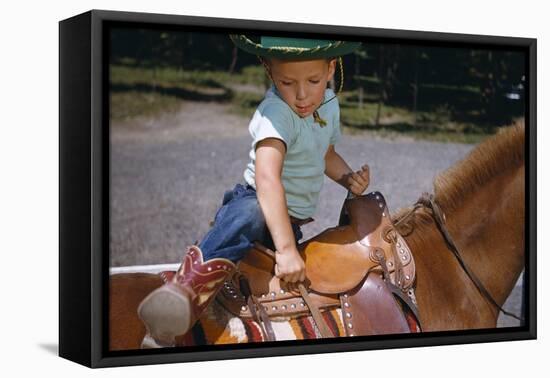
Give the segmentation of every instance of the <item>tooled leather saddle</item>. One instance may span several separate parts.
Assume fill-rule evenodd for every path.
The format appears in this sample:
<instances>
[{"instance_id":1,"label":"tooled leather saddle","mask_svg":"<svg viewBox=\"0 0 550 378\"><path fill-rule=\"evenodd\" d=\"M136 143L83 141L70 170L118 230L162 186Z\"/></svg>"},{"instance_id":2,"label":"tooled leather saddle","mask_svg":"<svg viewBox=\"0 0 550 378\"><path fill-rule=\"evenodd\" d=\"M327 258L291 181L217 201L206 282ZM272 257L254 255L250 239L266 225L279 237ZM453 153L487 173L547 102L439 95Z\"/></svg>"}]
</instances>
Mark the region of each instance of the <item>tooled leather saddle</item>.
<instances>
[{"instance_id":1,"label":"tooled leather saddle","mask_svg":"<svg viewBox=\"0 0 550 378\"><path fill-rule=\"evenodd\" d=\"M274 253L266 248L257 244L238 265L238 271L224 286L216 298L227 310L239 317L255 319L261 326L266 340L275 340L271 322L311 314L323 338L333 336L320 313L340 307L347 336L420 332L420 320L414 295L415 267L413 256L405 241L393 226L385 199L378 191L369 194L345 200L339 226L328 229L311 239L302 243L298 247L306 266L306 280L299 290L289 290L286 284L274 275Z\"/></svg>"}]
</instances>

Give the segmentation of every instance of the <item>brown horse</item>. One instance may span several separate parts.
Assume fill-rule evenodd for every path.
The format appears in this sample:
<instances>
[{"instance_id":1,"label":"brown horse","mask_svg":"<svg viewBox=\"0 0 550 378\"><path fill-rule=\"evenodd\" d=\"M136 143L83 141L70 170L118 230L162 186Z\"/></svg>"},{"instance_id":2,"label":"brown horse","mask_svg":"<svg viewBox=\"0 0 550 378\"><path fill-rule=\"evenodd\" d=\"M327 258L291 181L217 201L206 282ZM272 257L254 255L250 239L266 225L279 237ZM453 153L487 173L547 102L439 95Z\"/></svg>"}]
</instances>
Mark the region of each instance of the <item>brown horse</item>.
<instances>
[{"instance_id":1,"label":"brown horse","mask_svg":"<svg viewBox=\"0 0 550 378\"><path fill-rule=\"evenodd\" d=\"M525 132L523 122L514 126L502 129L500 133L477 146L465 159L438 176L434 184L434 197L446 217L446 225L465 262L488 290L500 307L509 295L524 267L525 213L525 176L524 153ZM416 295L425 331L453 330L496 327L498 310L483 297L452 254L427 210L419 209L408 223L398 228L402 235L414 230L405 238L414 254L417 272L417 282ZM393 219L398 221L409 209L403 209Z\"/></svg>"},{"instance_id":2,"label":"brown horse","mask_svg":"<svg viewBox=\"0 0 550 378\"><path fill-rule=\"evenodd\" d=\"M446 216L446 226L465 261L499 305L503 304L513 288L524 266L525 184L524 161L524 124L519 124L505 129L477 146L465 159L438 176L434 184L434 199ZM404 220L398 224L398 229L405 237L415 257L417 283L416 296L424 331L454 330L496 327L498 309L482 296L448 248L428 209L420 208L413 213L408 209L403 209L394 216L394 221ZM138 317L136 309L143 298L163 282L159 275L136 273L112 275L110 285L110 350L140 349L146 330ZM178 345L188 345L196 343L229 343L260 341L258 327L251 321L243 321L234 317L214 301L192 332L177 339ZM309 317L283 322L274 322L277 339L317 338ZM336 335L343 335L340 309L323 314Z\"/></svg>"}]
</instances>

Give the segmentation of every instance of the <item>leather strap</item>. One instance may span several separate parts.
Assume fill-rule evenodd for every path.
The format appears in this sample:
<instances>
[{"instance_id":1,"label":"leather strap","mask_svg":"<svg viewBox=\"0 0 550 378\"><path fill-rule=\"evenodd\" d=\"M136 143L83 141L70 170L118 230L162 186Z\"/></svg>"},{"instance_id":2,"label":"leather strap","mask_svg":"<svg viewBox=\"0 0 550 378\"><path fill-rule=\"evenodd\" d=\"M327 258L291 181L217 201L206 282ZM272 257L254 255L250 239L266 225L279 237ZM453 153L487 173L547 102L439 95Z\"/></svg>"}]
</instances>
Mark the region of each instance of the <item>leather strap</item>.
<instances>
[{"instance_id":1,"label":"leather strap","mask_svg":"<svg viewBox=\"0 0 550 378\"><path fill-rule=\"evenodd\" d=\"M253 296L247 279L242 273L239 277L239 286L242 293L245 297L253 318L260 326L260 327L265 339L268 341L276 341L276 337L270 320L268 315L263 307L259 302L256 297Z\"/></svg>"},{"instance_id":2,"label":"leather strap","mask_svg":"<svg viewBox=\"0 0 550 378\"><path fill-rule=\"evenodd\" d=\"M391 250L395 266L394 274L395 276L394 284L403 289L404 284L403 269L403 265L397 251L397 238L394 231L393 227L386 231L384 238L389 242L391 246ZM384 260L384 264L386 263Z\"/></svg>"},{"instance_id":3,"label":"leather strap","mask_svg":"<svg viewBox=\"0 0 550 378\"><path fill-rule=\"evenodd\" d=\"M422 323L418 309L418 308L411 300L402 290L402 289L394 284L389 280L384 280L385 283L389 290L397 297L405 303L412 312L415 317L417 322L420 329L422 329Z\"/></svg>"},{"instance_id":4,"label":"leather strap","mask_svg":"<svg viewBox=\"0 0 550 378\"><path fill-rule=\"evenodd\" d=\"M306 289L301 282L298 286L300 292L309 309L316 324L323 338L330 338L334 336L330 330L323 317L319 310L312 301Z\"/></svg>"},{"instance_id":5,"label":"leather strap","mask_svg":"<svg viewBox=\"0 0 550 378\"><path fill-rule=\"evenodd\" d=\"M313 302L309 296L307 290L302 283L299 283L298 287L301 295L309 309L312 315L313 319L317 326L323 338L331 337L335 337L333 335L316 305ZM268 248L257 242L255 242L255 247L264 252L270 256L275 260L275 253Z\"/></svg>"},{"instance_id":6,"label":"leather strap","mask_svg":"<svg viewBox=\"0 0 550 378\"><path fill-rule=\"evenodd\" d=\"M413 313L418 323L420 328L422 329L422 324L417 306L412 302L408 296L404 295L402 288L392 282L386 259L383 254L379 256L379 264L383 271L383 281L393 294L400 298L409 308ZM398 257L393 259L396 261L399 261ZM396 269L396 277L400 277L397 274L397 266Z\"/></svg>"}]
</instances>

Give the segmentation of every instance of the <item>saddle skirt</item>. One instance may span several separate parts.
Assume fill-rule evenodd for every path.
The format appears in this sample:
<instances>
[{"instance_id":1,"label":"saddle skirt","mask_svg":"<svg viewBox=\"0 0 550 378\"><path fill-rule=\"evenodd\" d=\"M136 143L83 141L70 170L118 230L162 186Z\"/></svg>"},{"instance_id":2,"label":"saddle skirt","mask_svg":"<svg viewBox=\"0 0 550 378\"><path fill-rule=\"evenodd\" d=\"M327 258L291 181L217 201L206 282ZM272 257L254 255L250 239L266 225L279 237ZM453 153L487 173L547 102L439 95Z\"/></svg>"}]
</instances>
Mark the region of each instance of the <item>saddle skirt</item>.
<instances>
[{"instance_id":1,"label":"saddle skirt","mask_svg":"<svg viewBox=\"0 0 550 378\"><path fill-rule=\"evenodd\" d=\"M366 290L379 290L383 286L388 286L393 293L403 301L397 301L401 307L406 304L415 306L414 299L415 266L412 254L404 239L397 232L392 225L387 204L381 192L372 193L346 200L343 211L347 214L348 224L330 228L311 239L299 244L298 249L306 265L306 280L304 284L308 291L310 302L321 311L325 311L342 306L343 313L349 317L346 311L350 304L349 297L355 295L355 303L360 297L357 293L364 297ZM250 318L254 316L241 286L241 276L246 277L251 293L272 320L293 318L309 314L311 310L299 292L289 290L286 284L274 275L275 262L273 252L257 246L250 251L238 265L238 272L230 280L226 281L216 299L229 311L236 316ZM371 279L366 279L372 272ZM374 277L381 277L380 281Z\"/></svg>"}]
</instances>

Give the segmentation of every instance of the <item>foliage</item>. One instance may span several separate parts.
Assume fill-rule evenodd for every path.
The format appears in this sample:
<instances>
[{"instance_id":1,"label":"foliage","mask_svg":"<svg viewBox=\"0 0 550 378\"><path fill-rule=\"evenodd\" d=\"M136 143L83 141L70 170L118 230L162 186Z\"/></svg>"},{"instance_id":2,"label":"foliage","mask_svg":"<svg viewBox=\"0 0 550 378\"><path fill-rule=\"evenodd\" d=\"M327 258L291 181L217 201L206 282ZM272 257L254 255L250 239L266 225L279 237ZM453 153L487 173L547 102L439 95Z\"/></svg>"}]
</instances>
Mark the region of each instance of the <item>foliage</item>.
<instances>
[{"instance_id":1,"label":"foliage","mask_svg":"<svg viewBox=\"0 0 550 378\"><path fill-rule=\"evenodd\" d=\"M524 116L525 110L524 55L521 51L428 45L400 44L366 40L357 52L344 56L344 91L341 95L342 122L354 130L366 130L381 129L404 133L468 133L474 135L491 133L500 125L509 123L512 118ZM235 48L225 33L171 30L116 28L111 32L110 78L113 100L112 117L126 116L163 108L153 104L165 102L169 108L178 100L185 99L201 101L230 101L237 113L249 115L262 97L267 85L266 76L256 57L242 52ZM126 96L133 93L139 106L130 104ZM342 78L336 74L336 86Z\"/></svg>"}]
</instances>

